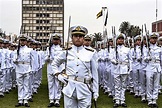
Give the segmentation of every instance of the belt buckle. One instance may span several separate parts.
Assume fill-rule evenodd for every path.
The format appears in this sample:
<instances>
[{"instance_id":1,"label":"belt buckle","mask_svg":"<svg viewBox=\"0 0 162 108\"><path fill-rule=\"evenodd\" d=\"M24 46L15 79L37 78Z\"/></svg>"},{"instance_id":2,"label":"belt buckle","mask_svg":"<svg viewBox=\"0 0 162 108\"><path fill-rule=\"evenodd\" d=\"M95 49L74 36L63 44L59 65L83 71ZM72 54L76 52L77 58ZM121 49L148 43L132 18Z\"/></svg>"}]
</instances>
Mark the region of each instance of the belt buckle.
<instances>
[{"instance_id":1,"label":"belt buckle","mask_svg":"<svg viewBox=\"0 0 162 108\"><path fill-rule=\"evenodd\" d=\"M84 83L86 84L90 84L91 83L91 79L88 79L84 78Z\"/></svg>"},{"instance_id":2,"label":"belt buckle","mask_svg":"<svg viewBox=\"0 0 162 108\"><path fill-rule=\"evenodd\" d=\"M78 77L76 77L76 81L83 82L84 82L84 78Z\"/></svg>"}]
</instances>

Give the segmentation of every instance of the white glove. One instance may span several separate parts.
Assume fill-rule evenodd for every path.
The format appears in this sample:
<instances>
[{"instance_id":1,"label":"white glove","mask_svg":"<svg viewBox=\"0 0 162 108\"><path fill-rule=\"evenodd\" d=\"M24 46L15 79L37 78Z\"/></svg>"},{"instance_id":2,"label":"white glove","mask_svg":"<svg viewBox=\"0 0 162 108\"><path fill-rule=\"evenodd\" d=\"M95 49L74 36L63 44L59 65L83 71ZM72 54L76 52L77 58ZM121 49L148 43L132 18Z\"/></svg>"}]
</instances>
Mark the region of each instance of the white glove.
<instances>
[{"instance_id":1,"label":"white glove","mask_svg":"<svg viewBox=\"0 0 162 108\"><path fill-rule=\"evenodd\" d=\"M58 75L58 80L65 84L67 84L67 78L66 78L61 74Z\"/></svg>"},{"instance_id":2,"label":"white glove","mask_svg":"<svg viewBox=\"0 0 162 108\"><path fill-rule=\"evenodd\" d=\"M111 60L112 64L117 65L118 64L117 60L112 60L112 62Z\"/></svg>"},{"instance_id":3,"label":"white glove","mask_svg":"<svg viewBox=\"0 0 162 108\"><path fill-rule=\"evenodd\" d=\"M94 93L93 95L93 99L96 101L98 100L96 99L100 96L99 95L98 93Z\"/></svg>"}]
</instances>

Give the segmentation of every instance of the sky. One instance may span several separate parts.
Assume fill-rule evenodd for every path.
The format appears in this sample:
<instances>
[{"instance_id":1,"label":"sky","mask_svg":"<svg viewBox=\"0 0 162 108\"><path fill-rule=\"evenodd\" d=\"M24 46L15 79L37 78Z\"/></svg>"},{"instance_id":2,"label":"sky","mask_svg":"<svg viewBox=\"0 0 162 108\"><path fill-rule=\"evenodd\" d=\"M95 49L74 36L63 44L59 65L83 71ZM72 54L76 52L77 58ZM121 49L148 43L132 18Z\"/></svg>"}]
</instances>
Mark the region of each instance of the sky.
<instances>
[{"instance_id":1,"label":"sky","mask_svg":"<svg viewBox=\"0 0 162 108\"><path fill-rule=\"evenodd\" d=\"M96 19L96 15L102 8L103 7L107 7L108 9L108 20L107 25L106 27L108 31L108 35L111 35L111 29L114 25L116 29L116 33L120 33L118 31L120 24L124 21L128 21L132 25L142 27L143 24L146 24L149 31L151 31L151 23L156 21L156 1L157 1L157 3L158 15L157 20L162 20L162 0L69 0L64 0L65 10L64 8L65 15L64 19L65 23L64 27L65 29L64 35L66 36L68 33L68 24L69 16L71 16L71 21L70 26L79 25L81 25L87 28L89 32L88 33L88 34L92 34L100 32L102 33L103 31L103 17ZM1 28L8 34L12 33L17 34L19 34L20 29L21 25L21 1L23 0L0 0L0 28Z\"/></svg>"}]
</instances>

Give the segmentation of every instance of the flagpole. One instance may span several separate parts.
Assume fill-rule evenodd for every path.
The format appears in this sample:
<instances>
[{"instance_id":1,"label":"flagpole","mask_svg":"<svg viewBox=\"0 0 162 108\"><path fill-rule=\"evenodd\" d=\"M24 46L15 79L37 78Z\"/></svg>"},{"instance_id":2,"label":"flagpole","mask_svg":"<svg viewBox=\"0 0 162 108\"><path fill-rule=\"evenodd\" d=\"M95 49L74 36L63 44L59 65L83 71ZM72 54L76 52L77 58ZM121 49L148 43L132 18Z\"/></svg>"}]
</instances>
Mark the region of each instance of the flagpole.
<instances>
[{"instance_id":1,"label":"flagpole","mask_svg":"<svg viewBox=\"0 0 162 108\"><path fill-rule=\"evenodd\" d=\"M104 44L104 47L106 47L106 35L105 37L106 33L105 35L105 29L106 27L104 23L105 23L105 10L107 10L107 7L102 7L103 19L103 38L104 42L103 40Z\"/></svg>"},{"instance_id":2,"label":"flagpole","mask_svg":"<svg viewBox=\"0 0 162 108\"><path fill-rule=\"evenodd\" d=\"M158 11L157 6L157 0L156 1L156 33L158 28L157 27L157 15Z\"/></svg>"}]
</instances>

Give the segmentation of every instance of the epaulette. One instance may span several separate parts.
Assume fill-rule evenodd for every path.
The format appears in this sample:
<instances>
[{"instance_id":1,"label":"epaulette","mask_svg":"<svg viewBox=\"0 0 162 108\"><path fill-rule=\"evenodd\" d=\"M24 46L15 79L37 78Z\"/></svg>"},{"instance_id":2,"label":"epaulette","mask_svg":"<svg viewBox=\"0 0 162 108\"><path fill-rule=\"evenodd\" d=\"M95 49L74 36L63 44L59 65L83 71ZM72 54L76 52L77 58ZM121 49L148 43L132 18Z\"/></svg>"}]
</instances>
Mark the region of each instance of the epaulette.
<instances>
[{"instance_id":1,"label":"epaulette","mask_svg":"<svg viewBox=\"0 0 162 108\"><path fill-rule=\"evenodd\" d=\"M62 49L64 50L71 50L73 48L71 47L67 48Z\"/></svg>"},{"instance_id":2,"label":"epaulette","mask_svg":"<svg viewBox=\"0 0 162 108\"><path fill-rule=\"evenodd\" d=\"M89 51L94 52L94 49L84 48Z\"/></svg>"}]
</instances>

